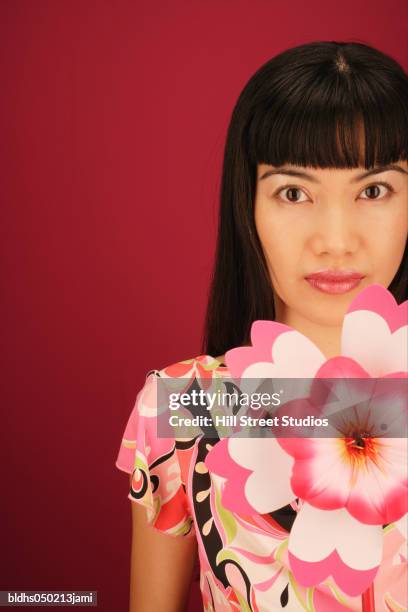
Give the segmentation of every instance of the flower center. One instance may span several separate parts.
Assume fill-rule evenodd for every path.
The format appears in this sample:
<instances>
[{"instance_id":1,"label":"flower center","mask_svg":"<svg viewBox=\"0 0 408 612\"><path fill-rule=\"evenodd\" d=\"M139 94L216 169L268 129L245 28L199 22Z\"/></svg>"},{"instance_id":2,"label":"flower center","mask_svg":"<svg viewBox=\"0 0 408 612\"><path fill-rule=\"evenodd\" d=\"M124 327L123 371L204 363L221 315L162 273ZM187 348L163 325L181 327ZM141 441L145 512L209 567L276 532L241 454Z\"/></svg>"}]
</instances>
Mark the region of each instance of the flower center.
<instances>
[{"instance_id":1,"label":"flower center","mask_svg":"<svg viewBox=\"0 0 408 612\"><path fill-rule=\"evenodd\" d=\"M347 437L343 438L345 458L356 467L359 465L361 466L371 461L376 462L378 461L378 450L379 452L378 440L374 438L364 431L352 431Z\"/></svg>"},{"instance_id":2,"label":"flower center","mask_svg":"<svg viewBox=\"0 0 408 612\"><path fill-rule=\"evenodd\" d=\"M366 439L368 435L364 433L353 433L352 439L350 445L358 449L364 450L366 447Z\"/></svg>"}]
</instances>

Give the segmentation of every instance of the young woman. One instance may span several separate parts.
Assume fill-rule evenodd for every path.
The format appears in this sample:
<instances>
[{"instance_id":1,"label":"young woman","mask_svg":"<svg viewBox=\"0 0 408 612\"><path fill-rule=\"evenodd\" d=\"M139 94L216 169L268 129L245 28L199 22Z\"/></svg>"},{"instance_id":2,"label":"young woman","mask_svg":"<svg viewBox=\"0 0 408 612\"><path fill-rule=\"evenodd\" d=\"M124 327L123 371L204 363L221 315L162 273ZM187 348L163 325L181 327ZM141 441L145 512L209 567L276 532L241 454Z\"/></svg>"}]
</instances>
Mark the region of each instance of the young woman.
<instances>
[{"instance_id":1,"label":"young woman","mask_svg":"<svg viewBox=\"0 0 408 612\"><path fill-rule=\"evenodd\" d=\"M361 610L360 597L349 597L327 584L308 591L295 583L284 558L275 553L288 536L297 511L293 505L256 517L256 527L224 510L204 462L215 441L198 436L190 440L159 440L149 402L158 376L191 377L229 376L223 357L228 349L248 344L252 321L270 319L289 325L311 339L327 358L340 354L341 323L350 303L362 288L377 283L389 289L399 303L408 298L408 77L397 62L377 50L359 43L317 42L290 49L268 61L253 75L241 93L232 114L225 147L217 250L207 313L202 355L148 373L128 422L116 465L130 475L133 524L130 612L183 611L197 551L201 570L200 583L205 610ZM376 584L377 609L394 610L382 595L387 592L397 611L406 609L401 589L406 579L404 557L391 550L391 538L385 548L395 557L393 570L385 573L387 584Z\"/></svg>"}]
</instances>

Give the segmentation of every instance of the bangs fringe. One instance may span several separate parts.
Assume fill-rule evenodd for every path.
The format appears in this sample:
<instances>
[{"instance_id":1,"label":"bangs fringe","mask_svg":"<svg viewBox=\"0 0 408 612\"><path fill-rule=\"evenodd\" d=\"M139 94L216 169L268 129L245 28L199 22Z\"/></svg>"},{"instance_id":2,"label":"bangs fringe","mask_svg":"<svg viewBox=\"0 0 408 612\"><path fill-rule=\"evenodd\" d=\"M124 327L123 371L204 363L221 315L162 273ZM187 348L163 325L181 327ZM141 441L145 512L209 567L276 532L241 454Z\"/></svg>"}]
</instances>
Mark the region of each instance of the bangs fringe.
<instances>
[{"instance_id":1,"label":"bangs fringe","mask_svg":"<svg viewBox=\"0 0 408 612\"><path fill-rule=\"evenodd\" d=\"M278 166L286 163L317 168L350 168L362 166L366 169L408 159L408 109L397 93L393 94L389 87L385 91L381 82L371 82L362 76L344 71L343 75L336 72L331 80L326 77L319 83L316 78L305 86L305 79L301 79L302 85L287 88L287 83L280 88L275 86L273 99L258 105L248 125L247 146L251 163L256 164L262 163Z\"/></svg>"}]
</instances>

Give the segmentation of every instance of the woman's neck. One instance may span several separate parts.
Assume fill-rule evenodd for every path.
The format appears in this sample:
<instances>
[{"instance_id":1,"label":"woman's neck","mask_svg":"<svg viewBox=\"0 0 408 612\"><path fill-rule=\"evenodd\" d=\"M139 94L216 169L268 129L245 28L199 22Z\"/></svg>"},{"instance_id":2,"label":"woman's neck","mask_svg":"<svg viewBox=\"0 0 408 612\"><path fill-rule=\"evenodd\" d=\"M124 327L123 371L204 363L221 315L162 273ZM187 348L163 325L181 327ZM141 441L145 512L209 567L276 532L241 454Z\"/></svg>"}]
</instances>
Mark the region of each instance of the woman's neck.
<instances>
[{"instance_id":1,"label":"woman's neck","mask_svg":"<svg viewBox=\"0 0 408 612\"><path fill-rule=\"evenodd\" d=\"M287 325L288 325L301 333L310 339L320 350L327 359L340 355L340 340L341 328L331 327L322 328L322 326L313 325L312 322L309 326L305 324L301 325L285 321L278 321ZM217 357L216 358L220 363L225 364L225 354Z\"/></svg>"},{"instance_id":2,"label":"woman's neck","mask_svg":"<svg viewBox=\"0 0 408 612\"><path fill-rule=\"evenodd\" d=\"M276 321L286 324L310 339L320 350L327 359L341 354L341 336L342 326L333 326L318 324L310 320L303 317L296 312L288 309L280 304L275 302L276 317Z\"/></svg>"},{"instance_id":3,"label":"woman's neck","mask_svg":"<svg viewBox=\"0 0 408 612\"><path fill-rule=\"evenodd\" d=\"M303 335L307 337L317 346L327 359L340 355L341 351L341 327L336 327L317 325L310 321L298 319L296 316L288 317L282 322L303 334Z\"/></svg>"},{"instance_id":4,"label":"woman's neck","mask_svg":"<svg viewBox=\"0 0 408 612\"><path fill-rule=\"evenodd\" d=\"M286 324L310 339L320 350L327 359L340 355L341 351L341 335L342 327L334 326L325 326L315 323L296 314L291 311L284 310L275 304L276 316L275 321ZM215 358L221 363L225 365L225 354Z\"/></svg>"}]
</instances>

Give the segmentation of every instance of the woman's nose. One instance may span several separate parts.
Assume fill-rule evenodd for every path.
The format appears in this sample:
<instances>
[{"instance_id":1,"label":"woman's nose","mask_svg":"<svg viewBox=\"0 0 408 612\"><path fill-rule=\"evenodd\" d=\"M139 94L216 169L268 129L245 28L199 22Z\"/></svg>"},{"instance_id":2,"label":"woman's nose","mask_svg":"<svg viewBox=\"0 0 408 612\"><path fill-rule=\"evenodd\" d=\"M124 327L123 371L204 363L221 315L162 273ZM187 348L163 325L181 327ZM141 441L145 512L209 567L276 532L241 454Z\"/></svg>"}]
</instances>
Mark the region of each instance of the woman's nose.
<instances>
[{"instance_id":1,"label":"woman's nose","mask_svg":"<svg viewBox=\"0 0 408 612\"><path fill-rule=\"evenodd\" d=\"M315 224L312 241L313 248L316 254L327 254L337 258L345 255L354 253L358 248L360 241L359 236L358 223L349 207L338 203L329 203L325 206L322 206L316 215Z\"/></svg>"}]
</instances>

